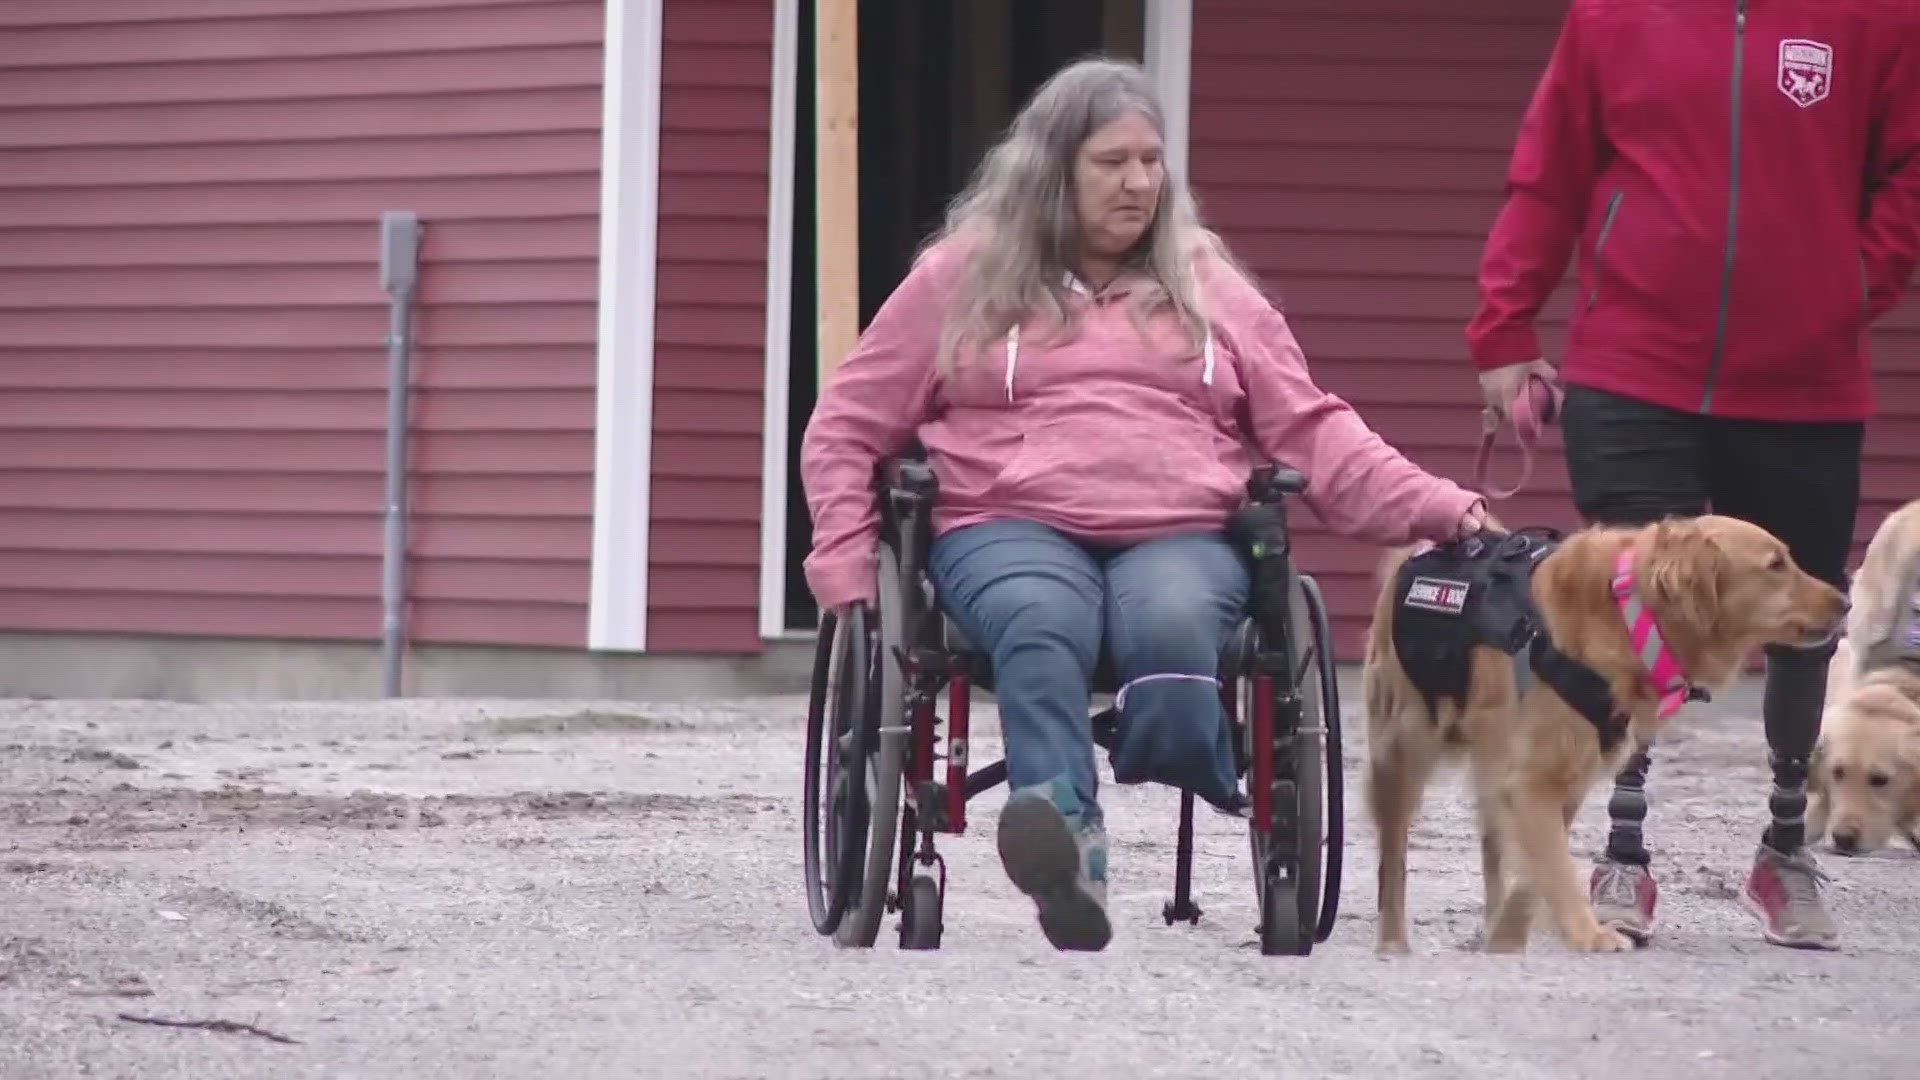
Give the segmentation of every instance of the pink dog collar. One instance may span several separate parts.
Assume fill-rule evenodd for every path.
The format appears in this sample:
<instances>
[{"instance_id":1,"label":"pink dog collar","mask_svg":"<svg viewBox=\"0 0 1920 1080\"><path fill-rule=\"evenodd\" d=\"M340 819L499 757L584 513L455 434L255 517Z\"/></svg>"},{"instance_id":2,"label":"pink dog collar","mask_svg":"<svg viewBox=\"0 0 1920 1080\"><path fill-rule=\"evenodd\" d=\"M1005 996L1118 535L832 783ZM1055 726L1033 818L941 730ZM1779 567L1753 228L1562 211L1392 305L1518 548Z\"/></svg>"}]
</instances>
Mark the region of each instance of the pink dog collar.
<instances>
[{"instance_id":1,"label":"pink dog collar","mask_svg":"<svg viewBox=\"0 0 1920 1080\"><path fill-rule=\"evenodd\" d=\"M1618 557L1612 590L1620 609L1633 645L1661 695L1657 716L1664 720L1689 700L1708 700L1709 696L1705 690L1689 682L1679 662L1665 642L1653 613L1638 596L1634 586L1632 548L1622 550Z\"/></svg>"},{"instance_id":2,"label":"pink dog collar","mask_svg":"<svg viewBox=\"0 0 1920 1080\"><path fill-rule=\"evenodd\" d=\"M1475 488L1490 500L1503 500L1517 494L1527 483L1533 468L1532 448L1542 436L1546 426L1557 422L1565 392L1537 372L1529 375L1508 409L1522 457L1521 475L1512 488L1501 490L1492 487L1489 480L1491 457L1498 433L1498 429L1484 433L1476 456L1474 482Z\"/></svg>"}]
</instances>

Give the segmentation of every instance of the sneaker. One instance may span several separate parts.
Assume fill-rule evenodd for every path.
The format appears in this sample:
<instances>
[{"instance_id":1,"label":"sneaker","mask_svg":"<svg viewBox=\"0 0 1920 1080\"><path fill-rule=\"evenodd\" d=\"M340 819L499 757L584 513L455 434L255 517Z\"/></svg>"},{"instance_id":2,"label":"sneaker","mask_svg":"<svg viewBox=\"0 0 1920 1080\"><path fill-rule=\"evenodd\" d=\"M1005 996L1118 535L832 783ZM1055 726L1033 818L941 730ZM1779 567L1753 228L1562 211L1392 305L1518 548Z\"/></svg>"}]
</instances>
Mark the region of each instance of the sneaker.
<instances>
[{"instance_id":1,"label":"sneaker","mask_svg":"<svg viewBox=\"0 0 1920 1080\"><path fill-rule=\"evenodd\" d=\"M1250 819L1252 815L1252 803L1247 795L1236 789L1223 804L1204 800L1211 809L1219 815L1240 819Z\"/></svg>"},{"instance_id":2,"label":"sneaker","mask_svg":"<svg viewBox=\"0 0 1920 1080\"><path fill-rule=\"evenodd\" d=\"M1832 879L1819 868L1809 848L1803 844L1792 856L1783 854L1763 843L1758 850L1742 896L1745 906L1762 924L1763 937L1771 944L1794 948L1838 950L1838 932L1821 902L1820 888Z\"/></svg>"},{"instance_id":3,"label":"sneaker","mask_svg":"<svg viewBox=\"0 0 1920 1080\"><path fill-rule=\"evenodd\" d=\"M1647 867L1609 860L1604 857L1596 862L1590 880L1590 902L1597 921L1618 931L1639 945L1650 941L1659 888Z\"/></svg>"},{"instance_id":4,"label":"sneaker","mask_svg":"<svg viewBox=\"0 0 1920 1080\"><path fill-rule=\"evenodd\" d=\"M1081 802L1064 779L1018 791L1010 796L998 821L997 844L1003 867L1012 883L1036 903L1040 925L1048 941L1060 950L1093 951L1104 949L1111 939L1111 925L1106 912L1106 839L1103 825L1098 820L1084 824Z\"/></svg>"}]
</instances>

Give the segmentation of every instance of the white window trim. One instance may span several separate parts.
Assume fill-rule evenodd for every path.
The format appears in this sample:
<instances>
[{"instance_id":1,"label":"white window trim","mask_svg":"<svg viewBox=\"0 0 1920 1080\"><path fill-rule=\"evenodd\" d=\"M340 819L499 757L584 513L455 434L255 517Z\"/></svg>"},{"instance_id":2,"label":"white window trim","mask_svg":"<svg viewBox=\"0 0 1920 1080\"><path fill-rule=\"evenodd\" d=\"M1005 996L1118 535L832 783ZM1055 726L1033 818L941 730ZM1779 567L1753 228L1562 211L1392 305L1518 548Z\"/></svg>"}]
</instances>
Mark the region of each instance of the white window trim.
<instances>
[{"instance_id":1,"label":"white window trim","mask_svg":"<svg viewBox=\"0 0 1920 1080\"><path fill-rule=\"evenodd\" d=\"M1146 0L1145 12L1144 61L1165 113L1165 153L1169 170L1184 183L1192 182L1187 170L1189 142L1189 117L1193 0Z\"/></svg>"},{"instance_id":2,"label":"white window trim","mask_svg":"<svg viewBox=\"0 0 1920 1080\"><path fill-rule=\"evenodd\" d=\"M587 647L600 651L646 651L647 636L656 259L663 0L607 0L605 23L600 217L593 529Z\"/></svg>"},{"instance_id":3,"label":"white window trim","mask_svg":"<svg viewBox=\"0 0 1920 1080\"><path fill-rule=\"evenodd\" d=\"M799 0L775 0L773 7L768 226L764 385L759 623L762 639L778 639L792 636L785 624L788 545L788 487L791 373L791 313L799 47Z\"/></svg>"}]
</instances>

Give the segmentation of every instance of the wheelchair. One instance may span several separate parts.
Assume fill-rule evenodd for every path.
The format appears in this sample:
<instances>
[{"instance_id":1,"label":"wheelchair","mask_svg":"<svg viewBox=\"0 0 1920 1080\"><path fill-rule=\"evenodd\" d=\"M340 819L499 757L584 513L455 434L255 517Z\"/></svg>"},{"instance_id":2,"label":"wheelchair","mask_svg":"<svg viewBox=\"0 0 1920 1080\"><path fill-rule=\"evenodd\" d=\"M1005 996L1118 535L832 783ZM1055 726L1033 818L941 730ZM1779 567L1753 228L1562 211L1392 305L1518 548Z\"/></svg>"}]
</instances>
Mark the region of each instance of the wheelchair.
<instances>
[{"instance_id":1,"label":"wheelchair","mask_svg":"<svg viewBox=\"0 0 1920 1080\"><path fill-rule=\"evenodd\" d=\"M809 912L815 931L844 947L872 947L886 913L897 911L900 948L939 948L948 875L934 837L965 834L967 801L1005 782L1005 760L969 772L970 689L992 689L990 657L966 639L938 605L926 568L937 479L923 458L911 454L886 460L875 470L880 516L876 603L854 605L843 618L824 613L816 647L808 707L803 816L804 871ZM1249 596L1285 596L1285 612L1259 612L1252 603L1222 651L1218 670L1238 774L1245 785L1260 946L1264 955L1307 955L1330 935L1337 915L1344 839L1340 710L1328 612L1316 580L1292 569L1291 551L1264 551L1256 567L1280 566L1287 579L1278 590L1255 585ZM1173 895L1161 912L1166 923L1197 923L1203 913L1192 897L1194 793L1181 790ZM1264 464L1247 481L1248 504L1278 515L1283 548L1285 500L1306 490L1299 472ZM1110 709L1090 715L1095 744L1112 751L1117 715ZM1091 690L1110 696L1119 684L1103 649Z\"/></svg>"}]
</instances>

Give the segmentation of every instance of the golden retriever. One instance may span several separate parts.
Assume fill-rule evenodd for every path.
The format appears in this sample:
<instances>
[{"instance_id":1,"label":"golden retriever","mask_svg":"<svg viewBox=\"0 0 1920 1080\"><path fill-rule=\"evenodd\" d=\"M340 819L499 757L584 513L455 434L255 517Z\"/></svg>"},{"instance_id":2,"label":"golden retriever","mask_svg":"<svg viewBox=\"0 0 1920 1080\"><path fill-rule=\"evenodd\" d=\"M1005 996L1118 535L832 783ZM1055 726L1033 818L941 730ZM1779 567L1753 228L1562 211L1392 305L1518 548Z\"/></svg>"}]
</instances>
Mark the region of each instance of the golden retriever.
<instances>
[{"instance_id":1,"label":"golden retriever","mask_svg":"<svg viewBox=\"0 0 1920 1080\"><path fill-rule=\"evenodd\" d=\"M1800 570L1781 541L1759 527L1726 516L1709 515L1637 527L1587 527L1568 536L1532 572L1531 595L1549 641L1605 680L1617 709L1627 716L1627 736L1604 754L1595 727L1538 678L1520 690L1511 656L1483 645L1472 650L1464 706L1443 698L1432 713L1394 650L1391 627L1400 598L1390 584L1411 549L1396 550L1383 563L1382 587L1372 618L1361 680L1369 737L1368 799L1379 842L1377 950L1406 953L1407 835L1435 766L1465 758L1477 803L1481 838L1486 950L1493 953L1525 950L1536 905L1543 902L1562 941L1577 952L1629 949L1629 939L1594 919L1570 848L1569 828L1593 781L1617 772L1635 743L1657 737L1659 694L1634 647L1611 587L1618 555L1632 547L1636 587L1692 684L1716 689L1732 681L1753 649L1768 642L1811 647L1833 640L1848 605L1843 593Z\"/></svg>"},{"instance_id":2,"label":"golden retriever","mask_svg":"<svg viewBox=\"0 0 1920 1080\"><path fill-rule=\"evenodd\" d=\"M1845 855L1865 854L1885 848L1898 834L1920 849L1920 665L1898 662L1874 647L1910 632L1916 576L1920 571L1920 500L1914 500L1887 517L1877 529L1852 585L1848 631L1830 664L1826 707L1809 774L1808 838L1815 843L1827 837L1833 850Z\"/></svg>"}]
</instances>

